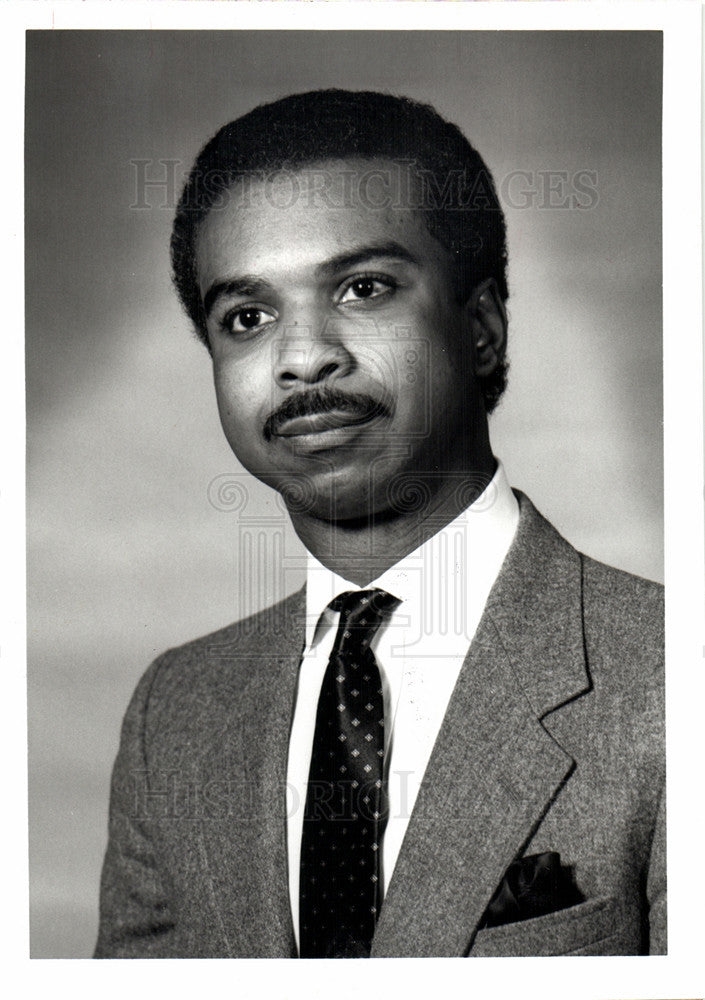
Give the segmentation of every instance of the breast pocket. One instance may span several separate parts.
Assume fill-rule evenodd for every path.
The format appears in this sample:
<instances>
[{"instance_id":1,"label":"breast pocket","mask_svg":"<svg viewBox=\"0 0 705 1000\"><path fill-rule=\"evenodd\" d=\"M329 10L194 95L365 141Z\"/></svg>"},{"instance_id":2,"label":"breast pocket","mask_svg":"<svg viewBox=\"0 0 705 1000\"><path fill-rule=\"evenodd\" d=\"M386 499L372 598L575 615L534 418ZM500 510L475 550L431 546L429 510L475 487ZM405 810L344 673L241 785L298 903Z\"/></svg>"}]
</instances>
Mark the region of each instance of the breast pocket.
<instances>
[{"instance_id":1,"label":"breast pocket","mask_svg":"<svg viewBox=\"0 0 705 1000\"><path fill-rule=\"evenodd\" d=\"M639 946L620 919L617 900L611 897L600 897L566 909L535 918L478 931L467 957L518 957L572 955L610 955L638 953Z\"/></svg>"}]
</instances>

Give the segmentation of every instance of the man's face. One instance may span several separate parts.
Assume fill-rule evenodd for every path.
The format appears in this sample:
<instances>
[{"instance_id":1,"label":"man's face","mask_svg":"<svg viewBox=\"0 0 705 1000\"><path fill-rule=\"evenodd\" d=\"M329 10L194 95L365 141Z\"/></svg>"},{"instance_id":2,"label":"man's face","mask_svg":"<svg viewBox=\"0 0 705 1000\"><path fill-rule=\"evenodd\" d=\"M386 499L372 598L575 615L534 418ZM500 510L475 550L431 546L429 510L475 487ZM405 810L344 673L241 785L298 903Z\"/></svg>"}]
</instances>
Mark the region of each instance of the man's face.
<instances>
[{"instance_id":1,"label":"man's face","mask_svg":"<svg viewBox=\"0 0 705 1000\"><path fill-rule=\"evenodd\" d=\"M447 473L471 471L473 442L486 418L472 370L472 341L466 307L456 299L449 253L430 235L419 213L404 205L398 170L382 161L329 162L265 181L237 182L224 207L212 209L200 228L196 258L200 288L206 311L219 412L226 436L241 464L264 482L301 500L313 516L329 520L350 519L403 509L421 479L427 496Z\"/></svg>"}]
</instances>

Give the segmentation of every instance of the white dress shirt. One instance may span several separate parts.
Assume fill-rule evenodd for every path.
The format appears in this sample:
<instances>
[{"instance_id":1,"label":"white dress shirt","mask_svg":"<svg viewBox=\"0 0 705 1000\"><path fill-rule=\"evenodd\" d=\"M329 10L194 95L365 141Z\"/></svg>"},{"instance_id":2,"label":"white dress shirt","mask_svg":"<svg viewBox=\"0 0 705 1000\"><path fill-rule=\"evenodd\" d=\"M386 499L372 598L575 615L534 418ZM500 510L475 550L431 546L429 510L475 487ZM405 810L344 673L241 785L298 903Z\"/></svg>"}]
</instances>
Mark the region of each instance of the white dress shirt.
<instances>
[{"instance_id":1,"label":"white dress shirt","mask_svg":"<svg viewBox=\"0 0 705 1000\"><path fill-rule=\"evenodd\" d=\"M332 572L309 554L306 587L306 643L300 667L289 751L287 778L287 827L290 901L297 945L299 941L299 869L303 819L318 699L322 682L336 633L339 614L326 607L341 592L380 588L397 597L401 602L375 635L371 646L380 669L384 699L386 755L390 815L383 838L382 865L383 886L386 893L426 767L456 682L490 592L516 532L520 510L500 462L487 489L470 507L414 551L363 588Z\"/></svg>"}]
</instances>

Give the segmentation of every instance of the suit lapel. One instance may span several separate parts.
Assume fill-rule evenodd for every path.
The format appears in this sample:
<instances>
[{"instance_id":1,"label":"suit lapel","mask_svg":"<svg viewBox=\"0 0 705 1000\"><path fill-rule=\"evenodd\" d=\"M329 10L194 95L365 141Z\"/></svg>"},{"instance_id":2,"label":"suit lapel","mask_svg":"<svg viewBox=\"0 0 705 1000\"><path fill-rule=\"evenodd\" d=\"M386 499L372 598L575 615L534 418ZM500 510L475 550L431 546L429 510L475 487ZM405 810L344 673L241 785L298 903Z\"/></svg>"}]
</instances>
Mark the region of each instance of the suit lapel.
<instances>
[{"instance_id":1,"label":"suit lapel","mask_svg":"<svg viewBox=\"0 0 705 1000\"><path fill-rule=\"evenodd\" d=\"M290 957L296 952L289 904L286 843L286 765L297 674L303 643L304 598L302 590L288 600L241 625L231 647L221 647L209 659L209 666L221 664L222 717L219 724L211 720L211 731L219 732L203 764L203 774L212 775L222 784L224 774L229 784L225 801L226 808L201 824L201 844L224 934L231 954L244 957Z\"/></svg>"},{"instance_id":2,"label":"suit lapel","mask_svg":"<svg viewBox=\"0 0 705 1000\"><path fill-rule=\"evenodd\" d=\"M521 851L575 764L540 722L545 714L590 688L583 656L580 557L543 519L522 494L518 533L492 592L457 683L435 745L388 890L373 943L372 956L450 956L466 954L485 908L511 862Z\"/></svg>"}]
</instances>

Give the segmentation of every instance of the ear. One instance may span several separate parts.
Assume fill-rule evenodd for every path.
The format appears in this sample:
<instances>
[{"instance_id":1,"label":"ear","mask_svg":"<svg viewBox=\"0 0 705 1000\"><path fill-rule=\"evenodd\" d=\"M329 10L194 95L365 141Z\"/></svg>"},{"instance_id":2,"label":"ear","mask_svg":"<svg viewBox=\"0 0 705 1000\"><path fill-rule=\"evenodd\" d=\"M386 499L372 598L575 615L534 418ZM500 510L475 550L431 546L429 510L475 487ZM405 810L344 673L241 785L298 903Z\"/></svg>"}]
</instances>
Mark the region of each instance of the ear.
<instances>
[{"instance_id":1,"label":"ear","mask_svg":"<svg viewBox=\"0 0 705 1000\"><path fill-rule=\"evenodd\" d=\"M475 374L480 377L485 377L491 374L503 359L506 351L507 333L507 317L505 308L493 278L489 278L475 287L471 293L466 306L469 317L474 347L475 363Z\"/></svg>"}]
</instances>

